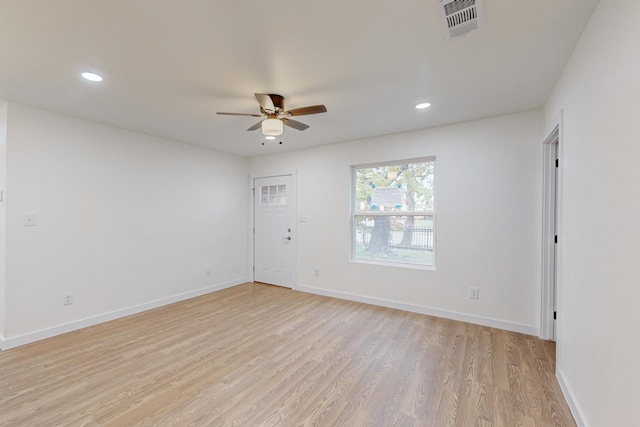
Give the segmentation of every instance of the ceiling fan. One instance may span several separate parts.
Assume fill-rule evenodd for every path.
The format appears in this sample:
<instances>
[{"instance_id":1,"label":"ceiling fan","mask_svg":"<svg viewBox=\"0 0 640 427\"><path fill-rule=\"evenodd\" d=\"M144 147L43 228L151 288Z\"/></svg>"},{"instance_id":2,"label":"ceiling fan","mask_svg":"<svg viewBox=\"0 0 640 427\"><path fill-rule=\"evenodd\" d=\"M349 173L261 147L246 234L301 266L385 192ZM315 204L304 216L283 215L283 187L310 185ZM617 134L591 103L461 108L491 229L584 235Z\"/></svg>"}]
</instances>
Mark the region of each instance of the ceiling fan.
<instances>
[{"instance_id":1,"label":"ceiling fan","mask_svg":"<svg viewBox=\"0 0 640 427\"><path fill-rule=\"evenodd\" d=\"M310 126L296 120L291 119L291 117L328 112L324 105L317 105L285 110L284 101L284 97L276 94L260 94L256 93L255 96L260 106L260 114L239 113L217 112L217 114L222 115L250 116L255 117L264 117L264 119L247 129L249 132L261 128L263 135L268 136L278 136L282 134L284 130L283 125L302 131Z\"/></svg>"}]
</instances>

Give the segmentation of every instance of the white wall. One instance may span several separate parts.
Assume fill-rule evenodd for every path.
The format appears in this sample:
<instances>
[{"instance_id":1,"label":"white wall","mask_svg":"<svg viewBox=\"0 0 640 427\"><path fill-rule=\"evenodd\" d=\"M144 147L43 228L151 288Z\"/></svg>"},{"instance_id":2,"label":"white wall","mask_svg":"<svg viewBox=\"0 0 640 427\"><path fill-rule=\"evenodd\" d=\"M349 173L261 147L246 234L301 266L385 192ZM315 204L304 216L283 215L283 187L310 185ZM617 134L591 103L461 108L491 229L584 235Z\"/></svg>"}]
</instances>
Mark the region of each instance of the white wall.
<instances>
[{"instance_id":1,"label":"white wall","mask_svg":"<svg viewBox=\"0 0 640 427\"><path fill-rule=\"evenodd\" d=\"M4 201L4 194L6 183L6 155L7 123L7 103L0 101L0 192L2 192L2 199L0 202L0 341L4 336L5 314L5 281L6 253L5 248L6 220L6 205Z\"/></svg>"},{"instance_id":2,"label":"white wall","mask_svg":"<svg viewBox=\"0 0 640 427\"><path fill-rule=\"evenodd\" d=\"M248 181L248 160L207 149L157 138L15 104L8 103L7 222L7 267L5 297L6 318L4 328L5 348L38 338L247 281L247 223L250 210L247 203ZM36 214L36 227L23 226L23 216L28 213ZM62 300L64 292L74 292L74 305L64 306Z\"/></svg>"},{"instance_id":3,"label":"white wall","mask_svg":"<svg viewBox=\"0 0 640 427\"><path fill-rule=\"evenodd\" d=\"M637 426L640 419L640 406L637 401L640 381L640 337L638 330L640 323L640 173L640 56L637 49L640 44L640 2L633 0L601 0L553 93L546 108L546 129L552 129L562 111L561 140L561 209L559 295L557 349L558 375L580 424L591 426Z\"/></svg>"},{"instance_id":4,"label":"white wall","mask_svg":"<svg viewBox=\"0 0 640 427\"><path fill-rule=\"evenodd\" d=\"M386 136L250 159L251 174L255 177L297 170L298 186L298 214L308 216L308 222L298 223L297 289L392 306L536 334L539 328L540 296L541 177L542 165L542 111L538 111L443 127ZM436 271L429 271L349 262L350 236L349 198L350 165L436 155ZM480 300L472 300L468 297L470 285L480 287ZM320 267L320 277L313 276L314 267Z\"/></svg>"}]
</instances>

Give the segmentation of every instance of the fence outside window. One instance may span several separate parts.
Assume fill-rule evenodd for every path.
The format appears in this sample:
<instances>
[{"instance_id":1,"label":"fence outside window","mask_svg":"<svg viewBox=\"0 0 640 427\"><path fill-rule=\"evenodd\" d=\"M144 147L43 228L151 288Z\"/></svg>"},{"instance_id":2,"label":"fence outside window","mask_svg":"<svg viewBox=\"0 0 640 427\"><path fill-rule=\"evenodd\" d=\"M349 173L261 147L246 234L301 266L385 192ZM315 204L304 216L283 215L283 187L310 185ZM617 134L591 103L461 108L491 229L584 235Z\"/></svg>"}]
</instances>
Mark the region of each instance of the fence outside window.
<instances>
[{"instance_id":1,"label":"fence outside window","mask_svg":"<svg viewBox=\"0 0 640 427\"><path fill-rule=\"evenodd\" d=\"M392 248L412 249L419 250L433 251L433 228L428 228L406 227L403 229L394 229L390 230L389 243ZM369 244L374 226L356 226L356 245L366 246Z\"/></svg>"}]
</instances>

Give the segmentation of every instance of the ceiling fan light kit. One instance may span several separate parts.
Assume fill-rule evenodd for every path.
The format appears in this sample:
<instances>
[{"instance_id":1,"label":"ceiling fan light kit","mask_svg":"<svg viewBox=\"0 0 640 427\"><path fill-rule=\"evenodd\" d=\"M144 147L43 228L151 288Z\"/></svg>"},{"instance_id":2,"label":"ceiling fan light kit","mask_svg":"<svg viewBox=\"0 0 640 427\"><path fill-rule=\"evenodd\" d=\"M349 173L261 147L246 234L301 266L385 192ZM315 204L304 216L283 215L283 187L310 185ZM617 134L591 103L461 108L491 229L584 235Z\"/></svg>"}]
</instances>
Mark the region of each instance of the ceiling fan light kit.
<instances>
[{"instance_id":1,"label":"ceiling fan light kit","mask_svg":"<svg viewBox=\"0 0 640 427\"><path fill-rule=\"evenodd\" d=\"M281 120L273 118L269 118L261 121L261 128L263 136L279 136L283 134L284 128L283 123Z\"/></svg>"}]
</instances>

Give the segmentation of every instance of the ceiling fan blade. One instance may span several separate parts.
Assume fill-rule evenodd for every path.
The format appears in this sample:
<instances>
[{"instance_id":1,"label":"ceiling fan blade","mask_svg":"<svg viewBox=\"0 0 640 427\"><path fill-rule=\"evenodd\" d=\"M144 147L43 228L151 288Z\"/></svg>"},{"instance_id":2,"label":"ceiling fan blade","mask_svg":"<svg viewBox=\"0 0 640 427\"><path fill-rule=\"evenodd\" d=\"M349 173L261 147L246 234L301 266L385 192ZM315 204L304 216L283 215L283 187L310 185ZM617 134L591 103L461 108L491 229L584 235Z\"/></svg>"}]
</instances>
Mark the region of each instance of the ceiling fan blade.
<instances>
[{"instance_id":1,"label":"ceiling fan blade","mask_svg":"<svg viewBox=\"0 0 640 427\"><path fill-rule=\"evenodd\" d=\"M275 112L278 110L284 110L284 99L281 95L275 94L257 94L256 92L255 96L263 110Z\"/></svg>"},{"instance_id":2,"label":"ceiling fan blade","mask_svg":"<svg viewBox=\"0 0 640 427\"><path fill-rule=\"evenodd\" d=\"M284 111L285 107L284 106L284 97L280 95L276 94L268 94L271 99L273 104L277 110L279 110Z\"/></svg>"},{"instance_id":3,"label":"ceiling fan blade","mask_svg":"<svg viewBox=\"0 0 640 427\"><path fill-rule=\"evenodd\" d=\"M302 131L310 127L309 126L301 122L295 120L289 119L282 119L284 125L291 127L298 130Z\"/></svg>"},{"instance_id":4,"label":"ceiling fan blade","mask_svg":"<svg viewBox=\"0 0 640 427\"><path fill-rule=\"evenodd\" d=\"M287 112L292 116L297 116L314 114L327 112L326 106L322 105L314 105L316 106L311 106L298 108L290 110Z\"/></svg>"},{"instance_id":5,"label":"ceiling fan blade","mask_svg":"<svg viewBox=\"0 0 640 427\"><path fill-rule=\"evenodd\" d=\"M222 112L217 112L216 114L220 115L224 115L243 116L247 116L258 117L262 117L262 116L257 114L241 113L234 113Z\"/></svg>"},{"instance_id":6,"label":"ceiling fan blade","mask_svg":"<svg viewBox=\"0 0 640 427\"><path fill-rule=\"evenodd\" d=\"M255 93L257 94L254 94L262 109L266 111L275 111L275 106L269 94L261 94Z\"/></svg>"},{"instance_id":7,"label":"ceiling fan blade","mask_svg":"<svg viewBox=\"0 0 640 427\"><path fill-rule=\"evenodd\" d=\"M261 121L248 128L247 131L251 131L259 129L261 127L262 121Z\"/></svg>"}]
</instances>

